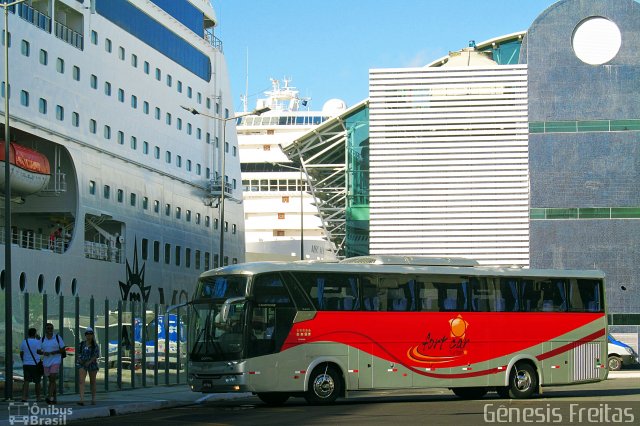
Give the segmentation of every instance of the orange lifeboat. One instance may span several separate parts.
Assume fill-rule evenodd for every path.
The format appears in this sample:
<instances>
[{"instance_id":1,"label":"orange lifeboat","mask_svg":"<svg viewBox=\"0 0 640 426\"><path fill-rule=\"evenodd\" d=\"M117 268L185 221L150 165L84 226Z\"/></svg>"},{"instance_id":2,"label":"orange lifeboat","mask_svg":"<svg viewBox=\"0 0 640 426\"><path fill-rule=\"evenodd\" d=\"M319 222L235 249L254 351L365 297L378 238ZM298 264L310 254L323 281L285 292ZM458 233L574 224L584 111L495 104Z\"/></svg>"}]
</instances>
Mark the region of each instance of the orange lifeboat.
<instances>
[{"instance_id":1,"label":"orange lifeboat","mask_svg":"<svg viewBox=\"0 0 640 426\"><path fill-rule=\"evenodd\" d=\"M20 145L14 142L10 142L10 160L9 158L11 178L10 178L12 195L27 195L36 193L42 190L48 185L50 177L50 166L47 157L43 154L29 148ZM5 183L5 142L0 140L0 186L4 191Z\"/></svg>"}]
</instances>

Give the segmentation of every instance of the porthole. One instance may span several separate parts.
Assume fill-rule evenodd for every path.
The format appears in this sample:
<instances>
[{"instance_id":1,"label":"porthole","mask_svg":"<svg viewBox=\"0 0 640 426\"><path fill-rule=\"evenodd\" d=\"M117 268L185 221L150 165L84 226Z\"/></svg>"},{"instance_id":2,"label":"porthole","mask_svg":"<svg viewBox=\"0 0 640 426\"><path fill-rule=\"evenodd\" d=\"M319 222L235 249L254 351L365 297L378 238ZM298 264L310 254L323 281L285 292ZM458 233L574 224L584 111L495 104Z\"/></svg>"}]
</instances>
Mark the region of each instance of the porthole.
<instances>
[{"instance_id":1,"label":"porthole","mask_svg":"<svg viewBox=\"0 0 640 426\"><path fill-rule=\"evenodd\" d=\"M5 272L3 269L2 272L0 274L0 289L4 290L5 288Z\"/></svg>"},{"instance_id":2,"label":"porthole","mask_svg":"<svg viewBox=\"0 0 640 426\"><path fill-rule=\"evenodd\" d=\"M75 296L77 296L77 281L75 278L72 280L71 287L72 295Z\"/></svg>"},{"instance_id":3,"label":"porthole","mask_svg":"<svg viewBox=\"0 0 640 426\"><path fill-rule=\"evenodd\" d=\"M24 292L26 287L26 275L23 271L20 275L19 281L20 291Z\"/></svg>"},{"instance_id":4,"label":"porthole","mask_svg":"<svg viewBox=\"0 0 640 426\"><path fill-rule=\"evenodd\" d=\"M58 276L55 281L55 293L58 295L60 295L61 289L61 278Z\"/></svg>"},{"instance_id":5,"label":"porthole","mask_svg":"<svg viewBox=\"0 0 640 426\"><path fill-rule=\"evenodd\" d=\"M613 22L603 17L592 16L584 20L577 25L573 33L572 40L572 47L577 57L582 61L588 64L595 65L600 65L611 61L618 53L622 43L621 33L617 25Z\"/></svg>"},{"instance_id":6,"label":"porthole","mask_svg":"<svg viewBox=\"0 0 640 426\"><path fill-rule=\"evenodd\" d=\"M41 295L44 291L44 277L41 273L38 278L38 290Z\"/></svg>"}]
</instances>

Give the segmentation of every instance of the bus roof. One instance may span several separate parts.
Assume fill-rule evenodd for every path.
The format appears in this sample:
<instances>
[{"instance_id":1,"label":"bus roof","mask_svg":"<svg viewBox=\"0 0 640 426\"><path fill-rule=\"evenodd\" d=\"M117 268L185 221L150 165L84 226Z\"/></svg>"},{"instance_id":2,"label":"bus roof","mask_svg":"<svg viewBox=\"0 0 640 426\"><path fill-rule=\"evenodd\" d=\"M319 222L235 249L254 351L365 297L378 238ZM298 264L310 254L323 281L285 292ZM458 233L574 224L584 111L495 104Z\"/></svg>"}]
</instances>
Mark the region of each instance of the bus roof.
<instances>
[{"instance_id":1,"label":"bus roof","mask_svg":"<svg viewBox=\"0 0 640 426\"><path fill-rule=\"evenodd\" d=\"M422 258L422 263L382 263L372 262L366 263L355 261L329 262L315 262L303 261L281 262L277 261L244 263L227 266L202 273L201 278L220 275L251 275L269 272L296 272L355 273L424 274L448 274L488 276L507 276L552 278L557 277L591 279L604 279L605 273L599 270L536 269L509 267L501 267L479 266L476 261L465 259L456 259L460 263L445 264L436 262L429 264L424 263L426 258ZM405 257L405 259L416 259L411 257ZM476 265L469 265L472 261Z\"/></svg>"},{"instance_id":2,"label":"bus roof","mask_svg":"<svg viewBox=\"0 0 640 426\"><path fill-rule=\"evenodd\" d=\"M452 266L471 267L479 265L477 261L475 260L463 258L439 258L416 256L360 256L356 257L348 258L339 263L358 264L369 264L392 265L438 266Z\"/></svg>"}]
</instances>

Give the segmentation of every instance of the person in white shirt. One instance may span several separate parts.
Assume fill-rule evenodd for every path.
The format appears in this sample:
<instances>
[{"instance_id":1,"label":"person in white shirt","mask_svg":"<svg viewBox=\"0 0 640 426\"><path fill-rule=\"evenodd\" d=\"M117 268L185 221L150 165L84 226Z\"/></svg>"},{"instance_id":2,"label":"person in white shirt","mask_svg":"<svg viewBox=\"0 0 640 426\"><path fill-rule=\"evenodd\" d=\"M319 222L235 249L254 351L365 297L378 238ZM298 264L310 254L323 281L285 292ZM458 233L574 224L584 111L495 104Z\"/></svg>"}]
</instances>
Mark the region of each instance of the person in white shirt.
<instances>
[{"instance_id":1,"label":"person in white shirt","mask_svg":"<svg viewBox=\"0 0 640 426\"><path fill-rule=\"evenodd\" d=\"M62 362L62 358L61 354L65 351L65 345L63 340L58 334L54 334L54 329L53 324L47 323L45 327L45 335L41 340L41 352L44 356L43 362L44 366L44 373L48 378L49 382L48 387L48 395L45 401L49 404L57 404L57 388L56 384L58 375Z\"/></svg>"},{"instance_id":2,"label":"person in white shirt","mask_svg":"<svg viewBox=\"0 0 640 426\"><path fill-rule=\"evenodd\" d=\"M26 402L28 400L29 390L29 383L35 383L36 400L41 401L41 374L38 370L37 366L41 359L39 352L41 349L41 341L37 337L37 330L34 328L29 328L27 339L23 340L20 347L20 355L23 365L23 374L24 378L22 394L22 402Z\"/></svg>"}]
</instances>

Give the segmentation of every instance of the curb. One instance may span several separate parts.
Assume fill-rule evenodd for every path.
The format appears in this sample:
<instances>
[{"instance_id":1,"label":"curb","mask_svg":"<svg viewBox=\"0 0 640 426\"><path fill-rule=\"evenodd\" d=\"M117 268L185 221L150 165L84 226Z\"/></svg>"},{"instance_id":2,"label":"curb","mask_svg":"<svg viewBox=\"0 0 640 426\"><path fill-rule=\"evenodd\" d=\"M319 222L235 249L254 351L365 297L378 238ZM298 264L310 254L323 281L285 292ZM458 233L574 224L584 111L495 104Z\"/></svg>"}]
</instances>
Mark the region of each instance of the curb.
<instances>
[{"instance_id":1,"label":"curb","mask_svg":"<svg viewBox=\"0 0 640 426\"><path fill-rule=\"evenodd\" d=\"M628 371L610 371L608 374L608 379L615 379L634 378L640 378L640 371L632 371L626 370Z\"/></svg>"}]
</instances>

